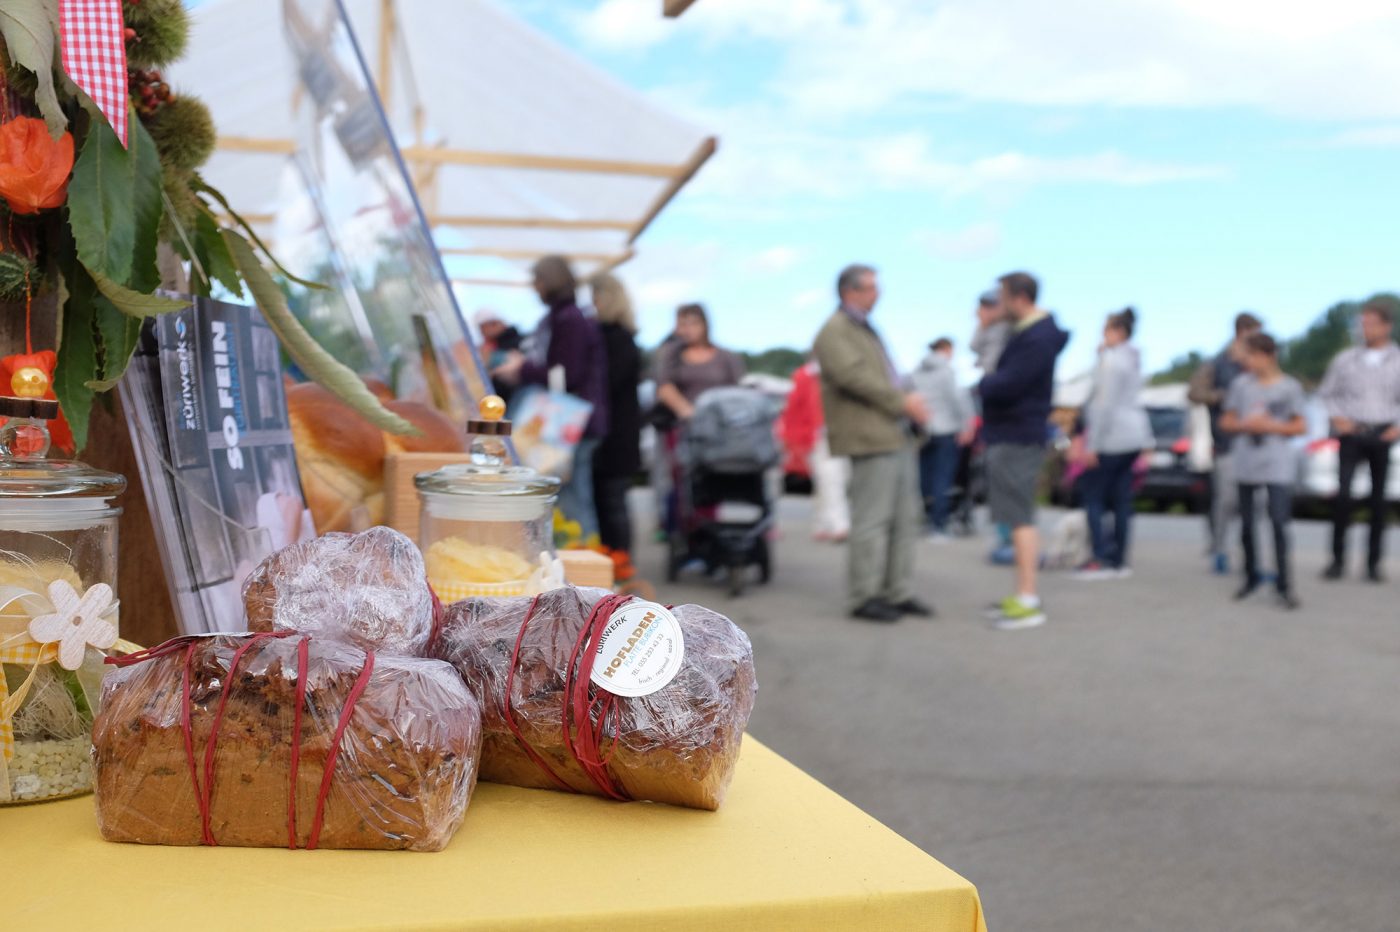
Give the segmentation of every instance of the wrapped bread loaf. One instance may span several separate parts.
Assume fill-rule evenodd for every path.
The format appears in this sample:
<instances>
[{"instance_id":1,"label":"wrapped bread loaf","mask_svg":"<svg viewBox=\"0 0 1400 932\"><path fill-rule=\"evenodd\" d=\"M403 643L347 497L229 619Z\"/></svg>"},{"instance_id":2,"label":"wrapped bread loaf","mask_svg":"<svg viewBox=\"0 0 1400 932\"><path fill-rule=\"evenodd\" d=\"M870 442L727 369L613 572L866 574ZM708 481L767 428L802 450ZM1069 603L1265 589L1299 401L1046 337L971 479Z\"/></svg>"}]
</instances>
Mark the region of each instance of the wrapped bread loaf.
<instances>
[{"instance_id":1,"label":"wrapped bread loaf","mask_svg":"<svg viewBox=\"0 0 1400 932\"><path fill-rule=\"evenodd\" d=\"M407 536L386 527L375 527L358 534L333 533L285 548L266 558L245 581L243 595L249 631L287 630L347 639L363 649L413 656L425 655L435 620L435 604L420 551Z\"/></svg>"},{"instance_id":2,"label":"wrapped bread loaf","mask_svg":"<svg viewBox=\"0 0 1400 932\"><path fill-rule=\"evenodd\" d=\"M757 690L750 639L727 618L700 606L682 605L670 610L600 590L565 587L532 598L470 599L449 606L433 654L455 666L482 703L483 727L482 778L493 782L659 802L710 810L719 808L730 781ZM657 616L680 629L656 638ZM633 675L626 684L609 679L614 670Z\"/></svg>"},{"instance_id":3,"label":"wrapped bread loaf","mask_svg":"<svg viewBox=\"0 0 1400 932\"><path fill-rule=\"evenodd\" d=\"M94 727L93 756L99 829L106 840L151 844L441 850L460 824L476 781L481 735L478 705L454 670L437 661L370 654L343 642L286 634L189 636L120 660L104 682L102 706Z\"/></svg>"}]
</instances>

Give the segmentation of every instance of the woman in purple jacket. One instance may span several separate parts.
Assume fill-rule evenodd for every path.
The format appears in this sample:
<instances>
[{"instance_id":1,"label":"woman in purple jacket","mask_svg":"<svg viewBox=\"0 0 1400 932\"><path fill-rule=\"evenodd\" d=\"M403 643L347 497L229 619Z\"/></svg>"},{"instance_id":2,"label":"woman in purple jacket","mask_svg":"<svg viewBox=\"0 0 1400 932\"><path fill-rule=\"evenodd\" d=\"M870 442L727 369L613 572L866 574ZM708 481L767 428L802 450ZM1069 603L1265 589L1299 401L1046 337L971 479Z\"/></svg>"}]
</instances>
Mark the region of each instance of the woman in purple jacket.
<instances>
[{"instance_id":1,"label":"woman in purple jacket","mask_svg":"<svg viewBox=\"0 0 1400 932\"><path fill-rule=\"evenodd\" d=\"M593 454L608 430L607 359L598 325L581 311L576 300L576 280L566 260L559 256L545 256L533 268L533 286L548 311L536 330L528 355L518 356L492 371L492 377L523 385L548 386L550 372L559 366L564 370L565 391L594 405L583 436L575 450L571 475L561 488L558 505L566 517L580 524L585 542L598 535L598 522L593 493Z\"/></svg>"}]
</instances>

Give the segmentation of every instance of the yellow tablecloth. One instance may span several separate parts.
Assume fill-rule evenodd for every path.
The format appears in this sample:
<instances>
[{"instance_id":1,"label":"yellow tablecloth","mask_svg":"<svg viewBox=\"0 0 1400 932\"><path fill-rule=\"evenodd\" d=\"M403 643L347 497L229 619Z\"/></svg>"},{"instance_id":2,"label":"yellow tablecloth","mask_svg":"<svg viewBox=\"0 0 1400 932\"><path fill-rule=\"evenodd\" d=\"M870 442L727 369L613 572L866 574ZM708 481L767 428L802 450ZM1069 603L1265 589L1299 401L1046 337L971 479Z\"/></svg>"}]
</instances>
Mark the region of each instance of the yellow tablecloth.
<instances>
[{"instance_id":1,"label":"yellow tablecloth","mask_svg":"<svg viewBox=\"0 0 1400 932\"><path fill-rule=\"evenodd\" d=\"M971 884L752 739L748 739L723 811L708 813L642 803L623 804L550 792L481 784L459 832L446 852L435 853L150 847L104 843L97 834L91 798L0 809L0 915L8 929L188 930L493 930L647 932L679 930L824 930L985 932L978 895Z\"/></svg>"}]
</instances>

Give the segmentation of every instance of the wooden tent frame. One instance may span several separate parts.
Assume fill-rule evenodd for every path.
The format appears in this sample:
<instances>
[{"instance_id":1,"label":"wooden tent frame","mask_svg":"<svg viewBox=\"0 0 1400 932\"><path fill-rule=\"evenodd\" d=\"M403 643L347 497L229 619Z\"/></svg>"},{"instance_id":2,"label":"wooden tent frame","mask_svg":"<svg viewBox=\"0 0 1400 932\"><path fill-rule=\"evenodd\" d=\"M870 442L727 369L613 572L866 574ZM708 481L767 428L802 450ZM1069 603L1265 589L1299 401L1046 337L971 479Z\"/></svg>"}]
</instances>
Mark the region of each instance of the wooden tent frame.
<instances>
[{"instance_id":1,"label":"wooden tent frame","mask_svg":"<svg viewBox=\"0 0 1400 932\"><path fill-rule=\"evenodd\" d=\"M718 149L717 137L706 137L682 164L674 164L611 159L459 149L424 143L425 114L421 104L414 109L415 143L399 149L409 170L431 227L619 231L627 233L627 250L617 255L579 255L575 258L602 262L602 271L610 270L634 257L633 244ZM597 174L664 179L667 183L638 220L541 216L482 216L441 214L437 209L437 179L442 165ZM381 100L387 101L392 87L394 45L398 36L396 0L380 0L380 27L375 82ZM218 138L219 151L289 157L297 151L297 144L289 138L268 138L224 135ZM489 255L505 258L532 258L544 253L505 249L468 251L440 249L444 255ZM681 15L695 0L665 0L664 15L672 17ZM243 214L250 223L271 223L272 214Z\"/></svg>"}]
</instances>

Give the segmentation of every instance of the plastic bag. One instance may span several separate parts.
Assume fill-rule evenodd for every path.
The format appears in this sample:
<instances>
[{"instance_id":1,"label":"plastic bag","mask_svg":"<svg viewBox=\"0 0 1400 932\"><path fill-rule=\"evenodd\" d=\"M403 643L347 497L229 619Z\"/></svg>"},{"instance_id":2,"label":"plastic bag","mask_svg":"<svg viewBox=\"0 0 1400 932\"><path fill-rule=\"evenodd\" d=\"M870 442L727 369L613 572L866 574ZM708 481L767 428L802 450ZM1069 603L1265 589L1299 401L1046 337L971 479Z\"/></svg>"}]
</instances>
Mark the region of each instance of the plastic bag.
<instances>
[{"instance_id":1,"label":"plastic bag","mask_svg":"<svg viewBox=\"0 0 1400 932\"><path fill-rule=\"evenodd\" d=\"M750 639L727 618L700 606L682 605L671 610L683 635L683 651L673 679L650 695L612 700L612 713L598 711L603 689L582 682L590 721L572 717L571 742L594 730L598 755L577 754L565 739L563 723L571 703L568 685L579 687L577 663L582 652L597 649L592 638L579 649L580 637L600 606L609 611L635 603L602 590L566 587L531 598L471 599L449 606L433 654L454 664L482 704L484 737L481 776L485 780L521 786L560 789L624 799L643 799L702 809L718 809L730 781L757 690ZM594 666L606 664L607 657L599 654Z\"/></svg>"},{"instance_id":2,"label":"plastic bag","mask_svg":"<svg viewBox=\"0 0 1400 932\"><path fill-rule=\"evenodd\" d=\"M289 630L346 639L363 649L420 657L425 653L434 628L434 602L421 553L408 537L387 527L375 527L358 534L334 533L283 549L265 559L245 581L243 593L249 631Z\"/></svg>"},{"instance_id":3,"label":"plastic bag","mask_svg":"<svg viewBox=\"0 0 1400 932\"><path fill-rule=\"evenodd\" d=\"M477 776L481 737L479 706L452 667L435 661L367 653L341 641L277 633L186 637L119 660L104 684L102 707L95 723L93 757L99 829L106 840L156 844L441 850L463 819Z\"/></svg>"},{"instance_id":4,"label":"plastic bag","mask_svg":"<svg viewBox=\"0 0 1400 932\"><path fill-rule=\"evenodd\" d=\"M520 463L543 474L556 476L566 481L571 476L574 454L594 409L591 403L561 390L549 390L536 386L528 386L519 391L512 400L513 441Z\"/></svg>"}]
</instances>

